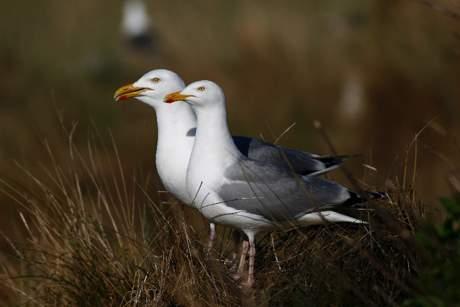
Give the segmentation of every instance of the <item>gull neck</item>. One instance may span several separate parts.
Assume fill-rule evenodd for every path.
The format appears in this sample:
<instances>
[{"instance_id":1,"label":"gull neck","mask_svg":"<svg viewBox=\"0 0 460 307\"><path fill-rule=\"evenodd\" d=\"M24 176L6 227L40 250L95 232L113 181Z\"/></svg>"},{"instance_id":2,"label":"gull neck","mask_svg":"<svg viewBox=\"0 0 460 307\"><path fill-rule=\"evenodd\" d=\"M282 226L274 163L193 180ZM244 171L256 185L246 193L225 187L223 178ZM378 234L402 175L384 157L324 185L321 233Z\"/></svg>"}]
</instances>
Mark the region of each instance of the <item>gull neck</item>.
<instances>
[{"instance_id":1,"label":"gull neck","mask_svg":"<svg viewBox=\"0 0 460 307\"><path fill-rule=\"evenodd\" d=\"M215 154L225 151L227 155L230 154L233 156L238 157L240 154L234 143L228 127L225 105L213 105L215 106L210 106L194 108L197 118L197 130L194 148L205 150L212 152Z\"/></svg>"}]
</instances>

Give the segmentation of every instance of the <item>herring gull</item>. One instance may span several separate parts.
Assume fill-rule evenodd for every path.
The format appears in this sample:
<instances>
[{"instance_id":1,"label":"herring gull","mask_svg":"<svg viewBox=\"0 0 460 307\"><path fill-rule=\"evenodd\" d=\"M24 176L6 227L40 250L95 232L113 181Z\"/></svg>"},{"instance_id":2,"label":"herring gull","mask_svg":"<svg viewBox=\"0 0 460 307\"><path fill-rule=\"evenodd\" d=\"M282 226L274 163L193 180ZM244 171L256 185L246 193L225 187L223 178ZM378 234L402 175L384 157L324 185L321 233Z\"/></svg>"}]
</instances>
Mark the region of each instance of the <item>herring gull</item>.
<instances>
[{"instance_id":1,"label":"herring gull","mask_svg":"<svg viewBox=\"0 0 460 307\"><path fill-rule=\"evenodd\" d=\"M259 231L272 228L278 225L289 224L310 225L337 222L366 223L352 217L333 211L342 208L349 208L364 203L368 199L383 199L383 193L367 192L362 196L337 183L314 176L297 174L274 163L255 160L243 155L236 145L228 129L224 93L218 85L211 81L198 81L189 85L182 91L169 94L165 99L165 103L191 105L197 117L197 128L195 140L186 175L186 184L189 195L193 195L193 206L212 222L232 226L244 232L249 239L249 256L248 279L243 283L250 287L254 284L255 236Z\"/></svg>"}]
</instances>

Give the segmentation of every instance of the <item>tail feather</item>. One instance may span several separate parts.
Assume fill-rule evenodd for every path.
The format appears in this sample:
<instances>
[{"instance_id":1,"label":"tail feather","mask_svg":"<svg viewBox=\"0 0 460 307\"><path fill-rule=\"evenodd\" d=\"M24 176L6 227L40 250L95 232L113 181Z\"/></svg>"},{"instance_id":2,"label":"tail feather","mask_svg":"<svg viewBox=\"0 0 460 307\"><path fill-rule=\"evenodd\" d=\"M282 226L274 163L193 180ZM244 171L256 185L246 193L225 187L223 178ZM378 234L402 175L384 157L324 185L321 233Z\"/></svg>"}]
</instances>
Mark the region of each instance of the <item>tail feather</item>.
<instances>
[{"instance_id":1,"label":"tail feather","mask_svg":"<svg viewBox=\"0 0 460 307\"><path fill-rule=\"evenodd\" d=\"M315 156L314 159L322 163L323 164L323 168L314 172L309 172L303 175L309 177L314 177L322 175L338 168L347 160L354 157L358 156L360 155L339 155L337 156Z\"/></svg>"},{"instance_id":2,"label":"tail feather","mask_svg":"<svg viewBox=\"0 0 460 307\"><path fill-rule=\"evenodd\" d=\"M330 223L347 223L364 224L368 223L360 219L330 210L326 210L328 211L314 212L305 214L301 216L297 219L303 226L318 225Z\"/></svg>"},{"instance_id":3,"label":"tail feather","mask_svg":"<svg viewBox=\"0 0 460 307\"><path fill-rule=\"evenodd\" d=\"M329 167L321 169L321 170L304 175L304 177L316 177L332 171L333 170L334 170L341 166L338 163L337 165L333 165Z\"/></svg>"}]
</instances>

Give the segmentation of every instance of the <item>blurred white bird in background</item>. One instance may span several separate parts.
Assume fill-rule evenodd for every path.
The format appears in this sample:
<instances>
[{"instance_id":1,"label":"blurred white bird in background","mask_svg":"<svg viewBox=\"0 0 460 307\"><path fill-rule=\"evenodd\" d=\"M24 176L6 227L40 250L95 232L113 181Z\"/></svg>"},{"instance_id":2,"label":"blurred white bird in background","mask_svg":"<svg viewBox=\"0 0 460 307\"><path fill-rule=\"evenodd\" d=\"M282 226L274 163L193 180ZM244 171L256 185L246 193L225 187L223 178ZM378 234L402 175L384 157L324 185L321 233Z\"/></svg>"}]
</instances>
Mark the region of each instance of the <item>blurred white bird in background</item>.
<instances>
[{"instance_id":1,"label":"blurred white bird in background","mask_svg":"<svg viewBox=\"0 0 460 307\"><path fill-rule=\"evenodd\" d=\"M132 50L143 52L156 52L157 46L155 36L152 25L152 19L148 12L146 4L143 0L124 0L123 4L122 13L121 27L123 39Z\"/></svg>"},{"instance_id":2,"label":"blurred white bird in background","mask_svg":"<svg viewBox=\"0 0 460 307\"><path fill-rule=\"evenodd\" d=\"M346 75L341 92L341 97L339 102L340 112L343 120L349 122L357 121L363 117L366 113L365 88L363 83L363 79L361 75L358 71L354 70L349 70Z\"/></svg>"}]
</instances>

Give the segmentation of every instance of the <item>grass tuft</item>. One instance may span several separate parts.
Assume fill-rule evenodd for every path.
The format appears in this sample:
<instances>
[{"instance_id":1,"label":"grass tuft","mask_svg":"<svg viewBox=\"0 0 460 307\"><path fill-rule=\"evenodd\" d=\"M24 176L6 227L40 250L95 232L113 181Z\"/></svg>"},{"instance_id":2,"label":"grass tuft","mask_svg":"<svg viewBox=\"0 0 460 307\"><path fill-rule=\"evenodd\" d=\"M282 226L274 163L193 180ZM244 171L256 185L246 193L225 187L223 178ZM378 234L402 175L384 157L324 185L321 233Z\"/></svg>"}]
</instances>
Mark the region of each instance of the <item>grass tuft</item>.
<instances>
[{"instance_id":1,"label":"grass tuft","mask_svg":"<svg viewBox=\"0 0 460 307\"><path fill-rule=\"evenodd\" d=\"M3 266L2 284L14 292L6 302L35 306L233 306L244 304L250 306L295 306L316 305L320 301L322 306L368 306L397 305L413 293L417 264L414 242L415 234L420 218L424 214L422 204L416 200L413 182L395 179L388 203L371 203L368 210L362 211L362 217L369 221L368 225L335 224L274 232L263 236L258 242L256 288L252 291L242 291L230 277L229 266L223 263L230 257L232 242L221 228L217 248L208 255L204 244L203 219L190 217L187 209L183 209L170 198L167 204L158 201L158 192L152 187L150 176L140 179L133 175L126 175L115 145L111 150L96 150L90 144L84 154L71 144L69 158L63 162L49 151L54 166L40 178L20 166L28 184L0 181L0 190L19 205L20 216L27 241L17 242L7 238L9 244L7 261Z\"/></svg>"}]
</instances>

